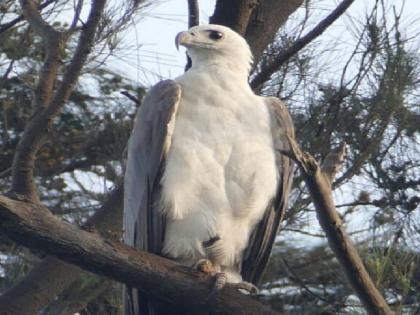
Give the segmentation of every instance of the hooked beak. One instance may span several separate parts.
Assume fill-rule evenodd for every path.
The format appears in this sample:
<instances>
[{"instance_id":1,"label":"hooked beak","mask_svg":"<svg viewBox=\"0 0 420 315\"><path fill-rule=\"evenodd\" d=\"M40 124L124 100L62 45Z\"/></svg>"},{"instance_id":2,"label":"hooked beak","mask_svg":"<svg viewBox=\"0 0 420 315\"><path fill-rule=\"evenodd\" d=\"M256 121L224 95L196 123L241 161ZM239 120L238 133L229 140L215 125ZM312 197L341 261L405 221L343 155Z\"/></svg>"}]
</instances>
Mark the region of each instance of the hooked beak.
<instances>
[{"instance_id":1,"label":"hooked beak","mask_svg":"<svg viewBox=\"0 0 420 315\"><path fill-rule=\"evenodd\" d=\"M177 50L179 50L179 46L182 45L184 45L189 43L190 35L187 31L184 31L177 34L175 39L175 43Z\"/></svg>"}]
</instances>

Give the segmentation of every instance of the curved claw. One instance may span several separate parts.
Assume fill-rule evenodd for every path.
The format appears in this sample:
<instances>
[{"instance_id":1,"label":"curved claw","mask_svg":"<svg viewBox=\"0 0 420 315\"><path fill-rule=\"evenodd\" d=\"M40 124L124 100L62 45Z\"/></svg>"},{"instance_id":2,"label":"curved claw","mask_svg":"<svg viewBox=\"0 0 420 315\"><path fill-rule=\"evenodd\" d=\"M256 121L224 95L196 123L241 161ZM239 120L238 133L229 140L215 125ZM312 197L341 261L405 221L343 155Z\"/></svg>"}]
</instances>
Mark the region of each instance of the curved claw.
<instances>
[{"instance_id":1,"label":"curved claw","mask_svg":"<svg viewBox=\"0 0 420 315\"><path fill-rule=\"evenodd\" d=\"M259 289L253 284L249 282L243 281L244 282L234 283L233 285L237 290L245 294L256 295L259 293Z\"/></svg>"},{"instance_id":2,"label":"curved claw","mask_svg":"<svg viewBox=\"0 0 420 315\"><path fill-rule=\"evenodd\" d=\"M224 288L227 282L227 277L226 273L222 272L218 272L220 273L216 273L215 277L215 281L213 289L213 291L218 291Z\"/></svg>"},{"instance_id":3,"label":"curved claw","mask_svg":"<svg viewBox=\"0 0 420 315\"><path fill-rule=\"evenodd\" d=\"M212 276L216 274L217 272L215 267L211 261L207 259L200 259L193 265L193 269L207 274Z\"/></svg>"},{"instance_id":4,"label":"curved claw","mask_svg":"<svg viewBox=\"0 0 420 315\"><path fill-rule=\"evenodd\" d=\"M215 277L215 281L213 285L213 287L210 293L207 298L207 301L209 301L215 294L216 293L224 288L227 282L227 277L226 273L222 272L218 272L213 276Z\"/></svg>"}]
</instances>

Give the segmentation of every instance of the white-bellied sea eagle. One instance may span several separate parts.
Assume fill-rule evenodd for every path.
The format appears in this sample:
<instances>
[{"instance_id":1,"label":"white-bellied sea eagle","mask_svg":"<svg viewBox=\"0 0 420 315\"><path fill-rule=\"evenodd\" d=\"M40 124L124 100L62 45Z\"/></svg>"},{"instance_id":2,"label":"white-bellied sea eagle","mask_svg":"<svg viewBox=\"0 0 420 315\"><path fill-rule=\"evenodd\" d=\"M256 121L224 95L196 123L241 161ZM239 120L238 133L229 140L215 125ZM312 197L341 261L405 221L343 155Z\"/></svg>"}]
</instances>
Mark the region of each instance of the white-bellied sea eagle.
<instances>
[{"instance_id":1,"label":"white-bellied sea eagle","mask_svg":"<svg viewBox=\"0 0 420 315\"><path fill-rule=\"evenodd\" d=\"M150 89L137 113L134 129L129 141L127 166L125 176L124 219L124 239L126 243L140 249L161 255L190 266L207 263L228 282L241 284L245 283L257 285L267 264L276 233L285 210L292 181L292 162L279 151L288 149L287 135L294 137L293 124L285 105L276 97L262 97L254 94L248 83L248 78L253 56L245 39L227 27L212 24L194 27L177 35L175 44L185 46L193 66L186 72L174 80L161 81ZM126 315L176 314L157 300L136 289L126 288Z\"/></svg>"}]
</instances>

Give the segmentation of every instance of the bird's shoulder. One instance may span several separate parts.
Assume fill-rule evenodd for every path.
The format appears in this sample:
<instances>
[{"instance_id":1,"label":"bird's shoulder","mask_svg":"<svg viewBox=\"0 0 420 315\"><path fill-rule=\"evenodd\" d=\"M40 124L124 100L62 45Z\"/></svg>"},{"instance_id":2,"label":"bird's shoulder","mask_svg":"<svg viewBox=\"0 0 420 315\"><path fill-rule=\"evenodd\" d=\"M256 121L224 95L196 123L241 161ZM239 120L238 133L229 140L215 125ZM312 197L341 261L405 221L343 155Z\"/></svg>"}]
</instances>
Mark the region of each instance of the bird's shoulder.
<instances>
[{"instance_id":1,"label":"bird's shoulder","mask_svg":"<svg viewBox=\"0 0 420 315\"><path fill-rule=\"evenodd\" d=\"M141 121L143 124L152 121L163 119L165 120L170 117L175 110L181 98L182 90L181 85L173 80L162 80L150 88L144 98L140 107L137 112L135 121L137 126Z\"/></svg>"},{"instance_id":2,"label":"bird's shoulder","mask_svg":"<svg viewBox=\"0 0 420 315\"><path fill-rule=\"evenodd\" d=\"M150 101L162 101L168 98L175 101L179 99L181 95L182 88L180 84L174 80L166 79L168 80L163 80L155 84L149 91L146 95L145 102Z\"/></svg>"},{"instance_id":3,"label":"bird's shoulder","mask_svg":"<svg viewBox=\"0 0 420 315\"><path fill-rule=\"evenodd\" d=\"M276 128L280 127L286 130L286 133L290 135L290 136L294 136L294 126L292 118L288 109L286 105L283 101L276 97L262 97L263 101L269 110L273 125Z\"/></svg>"}]
</instances>

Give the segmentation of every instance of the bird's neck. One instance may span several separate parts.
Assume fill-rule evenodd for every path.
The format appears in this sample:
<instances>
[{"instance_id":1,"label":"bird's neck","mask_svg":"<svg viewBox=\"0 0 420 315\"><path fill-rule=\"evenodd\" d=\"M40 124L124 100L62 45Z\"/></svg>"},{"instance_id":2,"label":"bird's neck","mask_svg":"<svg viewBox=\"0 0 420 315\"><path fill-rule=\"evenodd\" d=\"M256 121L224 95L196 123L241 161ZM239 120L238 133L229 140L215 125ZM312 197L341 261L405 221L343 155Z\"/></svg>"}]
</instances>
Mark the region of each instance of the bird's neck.
<instances>
[{"instance_id":1,"label":"bird's neck","mask_svg":"<svg viewBox=\"0 0 420 315\"><path fill-rule=\"evenodd\" d=\"M199 54L191 54L192 64L190 71L198 71L207 73L210 75L220 77L223 79L223 77L229 77L229 79L233 79L246 85L248 85L248 80L250 67L250 63L241 59L227 58L220 56L214 55L210 56Z\"/></svg>"},{"instance_id":2,"label":"bird's neck","mask_svg":"<svg viewBox=\"0 0 420 315\"><path fill-rule=\"evenodd\" d=\"M241 92L245 92L253 94L248 82L248 74L244 72L240 72L234 67L230 67L230 65L222 64L218 64L213 63L205 65L201 64L199 66L193 67L187 71L186 75L190 77L195 83L203 82L203 88L209 88L208 84L211 82L211 86L217 89L236 91L239 89Z\"/></svg>"}]
</instances>

